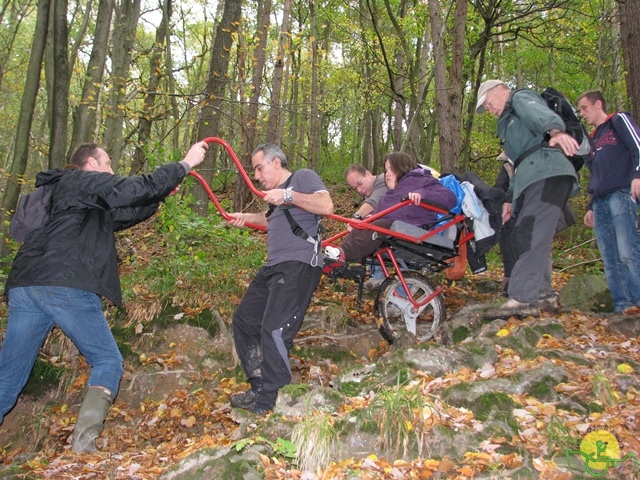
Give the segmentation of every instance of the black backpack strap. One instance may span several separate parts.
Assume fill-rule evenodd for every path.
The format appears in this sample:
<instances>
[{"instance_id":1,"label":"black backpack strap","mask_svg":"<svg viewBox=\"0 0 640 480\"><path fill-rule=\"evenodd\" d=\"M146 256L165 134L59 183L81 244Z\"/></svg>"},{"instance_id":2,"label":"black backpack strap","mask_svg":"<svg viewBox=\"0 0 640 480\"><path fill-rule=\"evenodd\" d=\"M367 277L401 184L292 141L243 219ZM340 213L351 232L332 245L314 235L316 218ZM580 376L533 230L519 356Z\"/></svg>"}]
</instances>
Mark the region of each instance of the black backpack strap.
<instances>
[{"instance_id":1,"label":"black backpack strap","mask_svg":"<svg viewBox=\"0 0 640 480\"><path fill-rule=\"evenodd\" d=\"M541 142L528 149L518 156L513 165L514 170L517 169L518 165L527 157L533 153L549 145L546 140L542 140Z\"/></svg>"},{"instance_id":2,"label":"black backpack strap","mask_svg":"<svg viewBox=\"0 0 640 480\"><path fill-rule=\"evenodd\" d=\"M267 209L266 216L267 218L273 213L278 206L274 204L269 204L268 211ZM295 174L295 172L294 171L287 179L284 183L283 185L283 189L286 189L289 185L292 179Z\"/></svg>"},{"instance_id":3,"label":"black backpack strap","mask_svg":"<svg viewBox=\"0 0 640 480\"><path fill-rule=\"evenodd\" d=\"M527 157L533 153L543 148L548 146L548 139L545 135L545 137L542 141L526 150L522 153L514 160L513 165L514 171L522 161ZM514 95L520 91L527 90L523 88L515 91L511 94L505 105L505 111L517 117L519 117L512 106L512 100Z\"/></svg>"},{"instance_id":4,"label":"black backpack strap","mask_svg":"<svg viewBox=\"0 0 640 480\"><path fill-rule=\"evenodd\" d=\"M290 205L282 205L280 206L290 226L292 233L297 236L314 245L314 253L311 264L313 266L318 266L318 257L320 253L322 234L326 231L321 223L320 217L318 215L318 235L314 237L308 234L296 221L291 214L289 210L297 207ZM288 178L283 185L285 189L288 187L295 173L294 171ZM270 205L266 215L267 217L273 213L273 212L278 206L271 204Z\"/></svg>"}]
</instances>

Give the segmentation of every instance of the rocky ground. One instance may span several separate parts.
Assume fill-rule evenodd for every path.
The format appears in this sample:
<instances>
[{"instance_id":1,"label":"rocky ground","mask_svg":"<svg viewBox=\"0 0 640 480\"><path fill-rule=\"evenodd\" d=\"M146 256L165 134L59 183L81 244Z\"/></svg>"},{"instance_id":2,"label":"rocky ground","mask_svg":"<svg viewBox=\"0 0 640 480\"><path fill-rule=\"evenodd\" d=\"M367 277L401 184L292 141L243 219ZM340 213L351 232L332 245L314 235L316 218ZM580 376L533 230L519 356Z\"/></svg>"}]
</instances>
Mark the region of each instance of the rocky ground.
<instances>
[{"instance_id":1,"label":"rocky ground","mask_svg":"<svg viewBox=\"0 0 640 480\"><path fill-rule=\"evenodd\" d=\"M496 301L497 281L487 277L463 280L446 288L449 317L434 340L419 345L403 334L392 347L377 333L370 296L359 310L355 307L352 284L325 280L292 351L293 384L284 390L273 413L260 418L229 408L228 396L247 387L234 358L227 320L215 312L205 312L218 327L215 334L187 323L178 312L160 312L170 320L162 327L143 327L128 343L129 351L122 387L98 443L101 453L78 456L69 451L69 440L88 369L61 338L49 347L62 353L47 356L49 361L74 365L73 374L63 377L58 387L36 397L24 395L0 428L1 478L87 479L92 478L142 479L285 478L297 479L336 478L533 478L556 479L585 478L640 478L640 350L640 317L624 317L571 308L536 318L497 320L482 316L487 301ZM593 461L597 440L607 440L609 460Z\"/></svg>"}]
</instances>

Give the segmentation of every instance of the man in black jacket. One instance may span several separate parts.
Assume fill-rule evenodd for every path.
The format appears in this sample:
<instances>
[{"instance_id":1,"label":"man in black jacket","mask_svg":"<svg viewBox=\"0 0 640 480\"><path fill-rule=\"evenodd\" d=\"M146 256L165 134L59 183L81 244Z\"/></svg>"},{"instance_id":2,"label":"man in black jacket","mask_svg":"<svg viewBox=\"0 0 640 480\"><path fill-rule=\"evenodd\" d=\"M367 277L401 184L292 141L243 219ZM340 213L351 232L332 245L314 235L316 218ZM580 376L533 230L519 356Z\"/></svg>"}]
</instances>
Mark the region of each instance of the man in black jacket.
<instances>
[{"instance_id":1,"label":"man in black jacket","mask_svg":"<svg viewBox=\"0 0 640 480\"><path fill-rule=\"evenodd\" d=\"M36 186L54 183L55 187L51 199L51 214L45 225L29 234L15 257L6 284L9 308L7 328L0 356L0 423L7 412L12 409L31 372L41 346L51 330L57 326L71 339L92 368L86 391L75 425L72 449L76 452L96 451L95 440L101 432L109 408L117 393L123 372L123 360L103 313L100 297L105 297L118 306L122 304L114 232L130 227L150 217L157 209L160 202L176 188L193 167L201 163L208 147L206 142L195 143L181 162L163 165L151 174L127 177L114 175L108 154L97 144L83 144L76 149L69 160L77 169L45 171L36 176Z\"/></svg>"}]
</instances>

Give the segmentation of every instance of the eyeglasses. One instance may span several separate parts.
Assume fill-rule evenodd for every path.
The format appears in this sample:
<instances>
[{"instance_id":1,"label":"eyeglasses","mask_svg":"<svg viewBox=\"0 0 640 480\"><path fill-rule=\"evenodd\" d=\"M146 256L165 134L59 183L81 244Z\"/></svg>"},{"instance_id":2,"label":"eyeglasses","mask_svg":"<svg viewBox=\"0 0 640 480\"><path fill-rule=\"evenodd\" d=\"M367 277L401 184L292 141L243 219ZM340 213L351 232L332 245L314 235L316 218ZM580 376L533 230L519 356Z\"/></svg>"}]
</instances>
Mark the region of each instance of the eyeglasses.
<instances>
[{"instance_id":1,"label":"eyeglasses","mask_svg":"<svg viewBox=\"0 0 640 480\"><path fill-rule=\"evenodd\" d=\"M356 189L360 188L363 185L365 177L363 176L358 180L356 181L355 186Z\"/></svg>"}]
</instances>

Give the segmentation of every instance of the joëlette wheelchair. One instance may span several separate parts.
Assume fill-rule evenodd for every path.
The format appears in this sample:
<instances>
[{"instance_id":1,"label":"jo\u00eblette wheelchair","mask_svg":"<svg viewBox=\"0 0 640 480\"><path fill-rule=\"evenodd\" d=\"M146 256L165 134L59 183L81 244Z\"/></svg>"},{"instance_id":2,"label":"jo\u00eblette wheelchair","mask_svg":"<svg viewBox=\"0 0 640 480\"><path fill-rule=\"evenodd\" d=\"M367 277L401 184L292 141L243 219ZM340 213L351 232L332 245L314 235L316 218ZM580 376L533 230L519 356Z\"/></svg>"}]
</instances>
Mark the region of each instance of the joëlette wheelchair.
<instances>
[{"instance_id":1,"label":"jo\u00eblette wheelchair","mask_svg":"<svg viewBox=\"0 0 640 480\"><path fill-rule=\"evenodd\" d=\"M429 279L432 274L453 268L466 260L467 245L474 241L474 233L467 228L467 217L463 214L454 213L439 205L425 201L421 201L421 207L437 212L441 215L436 225L426 230L403 222L394 222L388 230L371 223L393 211L413 203L407 199L362 221L333 214L327 217L355 228L368 230L383 240L379 249L359 264L352 264L329 273L330 277L347 277L358 282L358 306L362 300L364 282L368 275L366 267L375 265L382 269L385 279L377 290L374 308L377 318L377 326L383 338L392 345L403 327L419 342L430 340L439 326L446 318L443 296L444 285L434 286ZM225 141L211 136L204 141L221 144L233 160L243 180L253 194L263 198L263 193L255 187L231 147ZM190 172L192 176L198 179L221 215L227 220L231 219L203 177L196 172ZM350 233L345 225L344 230L322 241L322 246L335 245L336 241ZM263 226L247 223L247 227L265 230Z\"/></svg>"}]
</instances>

